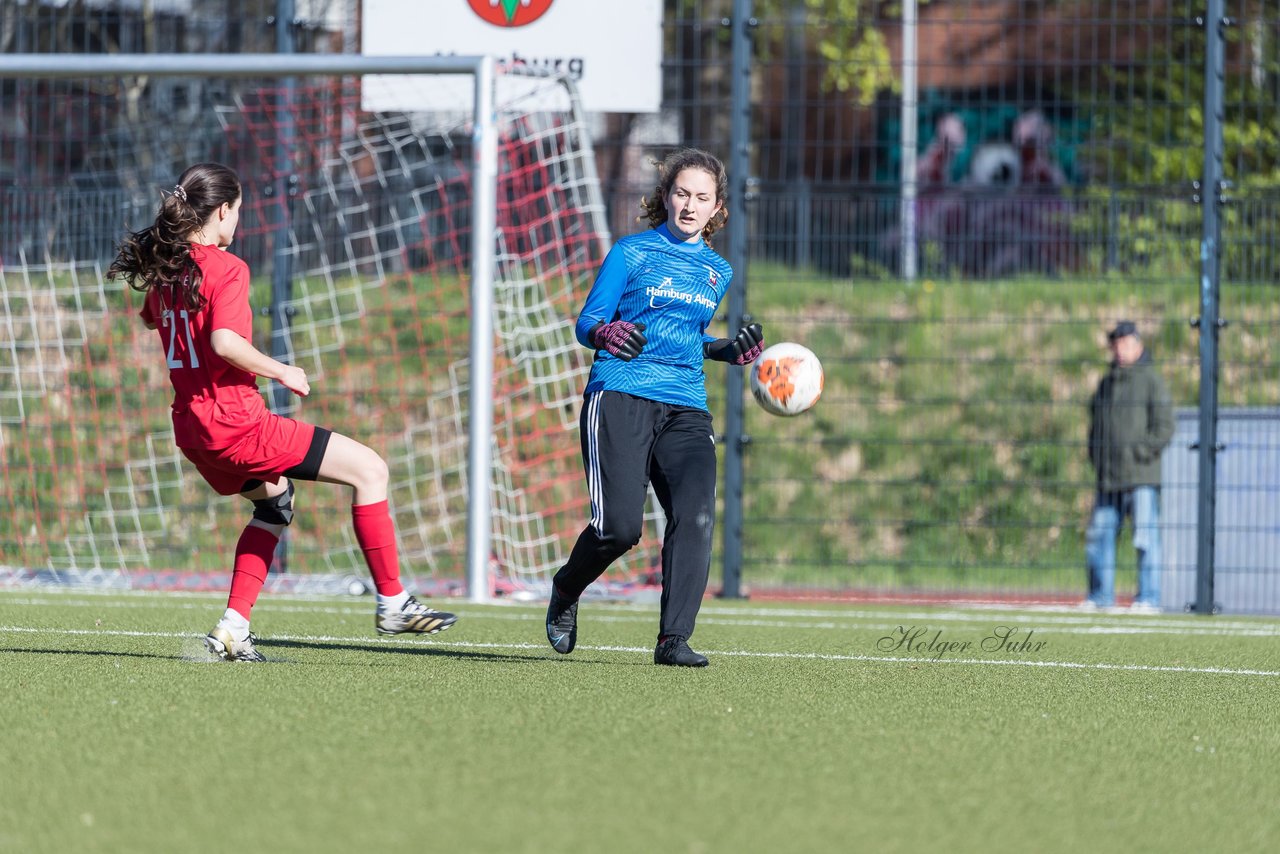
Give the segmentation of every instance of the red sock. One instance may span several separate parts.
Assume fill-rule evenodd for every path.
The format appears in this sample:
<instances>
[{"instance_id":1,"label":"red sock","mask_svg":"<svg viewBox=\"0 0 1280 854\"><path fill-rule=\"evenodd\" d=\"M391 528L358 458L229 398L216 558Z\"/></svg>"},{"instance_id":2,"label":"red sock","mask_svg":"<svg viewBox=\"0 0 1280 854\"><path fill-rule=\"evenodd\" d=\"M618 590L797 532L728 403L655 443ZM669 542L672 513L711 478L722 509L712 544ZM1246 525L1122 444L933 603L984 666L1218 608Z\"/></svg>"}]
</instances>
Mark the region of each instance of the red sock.
<instances>
[{"instance_id":1,"label":"red sock","mask_svg":"<svg viewBox=\"0 0 1280 854\"><path fill-rule=\"evenodd\" d=\"M372 504L352 506L353 524L356 537L365 558L378 593L385 596L399 595L404 589L399 580L398 549L393 522L389 513L388 502L384 500Z\"/></svg>"},{"instance_id":2,"label":"red sock","mask_svg":"<svg viewBox=\"0 0 1280 854\"><path fill-rule=\"evenodd\" d=\"M240 613L246 620L250 618L252 608L265 582L278 540L272 532L250 524L244 530L237 544L228 607Z\"/></svg>"}]
</instances>

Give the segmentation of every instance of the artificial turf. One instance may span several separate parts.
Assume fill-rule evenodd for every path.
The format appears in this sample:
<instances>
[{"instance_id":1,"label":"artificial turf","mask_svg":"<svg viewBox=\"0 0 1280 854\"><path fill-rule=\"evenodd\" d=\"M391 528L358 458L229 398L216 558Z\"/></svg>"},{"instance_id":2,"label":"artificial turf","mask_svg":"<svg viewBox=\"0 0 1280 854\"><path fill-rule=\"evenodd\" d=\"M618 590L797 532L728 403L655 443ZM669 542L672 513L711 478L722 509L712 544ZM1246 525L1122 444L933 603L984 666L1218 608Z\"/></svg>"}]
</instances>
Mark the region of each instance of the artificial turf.
<instances>
[{"instance_id":1,"label":"artificial turf","mask_svg":"<svg viewBox=\"0 0 1280 854\"><path fill-rule=\"evenodd\" d=\"M582 603L578 650L560 657L545 644L541 604L436 603L460 613L458 626L432 638L378 637L369 599L264 597L253 616L266 664L210 662L198 640L222 611L219 596L0 591L1 852L321 852L410 850L603 852L898 851L1259 851L1280 849L1280 776L1280 620L1256 618L709 601L692 644L713 660L706 670L665 669L651 664L657 605Z\"/></svg>"}]
</instances>

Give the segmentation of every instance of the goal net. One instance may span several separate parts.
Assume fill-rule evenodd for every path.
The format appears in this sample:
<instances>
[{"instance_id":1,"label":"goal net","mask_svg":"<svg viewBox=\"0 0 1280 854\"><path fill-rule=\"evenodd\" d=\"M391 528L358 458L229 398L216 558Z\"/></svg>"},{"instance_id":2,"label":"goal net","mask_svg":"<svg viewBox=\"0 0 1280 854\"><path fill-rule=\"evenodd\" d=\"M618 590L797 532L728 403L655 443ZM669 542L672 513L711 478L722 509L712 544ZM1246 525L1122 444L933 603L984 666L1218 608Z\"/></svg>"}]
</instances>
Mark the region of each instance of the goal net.
<instances>
[{"instance_id":1,"label":"goal net","mask_svg":"<svg viewBox=\"0 0 1280 854\"><path fill-rule=\"evenodd\" d=\"M0 169L5 170L0 250L0 583L40 581L223 588L249 504L216 496L174 446L169 418L171 391L158 341L137 319L142 294L103 277L122 233L149 225L162 195L190 163L215 159L237 169L245 189L241 223L232 250L250 263L257 348L306 368L313 389L305 401L262 383L272 407L365 442L387 458L404 574L423 592L461 592L466 578L467 542L474 121L469 109L379 109L370 94L381 78L353 75L266 79L120 75L81 80L21 78L0 90L2 113L20 120L0 124ZM571 87L559 79L500 78L496 87L498 159L493 288L493 420L490 441L490 578L497 593L544 588L589 516L576 421L591 354L574 340L572 322L609 243L587 128ZM271 578L294 589L347 586L367 575L350 527L349 490L319 483L298 489L296 518ZM655 537L647 539L605 578L615 586L644 582L657 558ZM396 79L397 88L436 86L444 79L417 75Z\"/></svg>"}]
</instances>

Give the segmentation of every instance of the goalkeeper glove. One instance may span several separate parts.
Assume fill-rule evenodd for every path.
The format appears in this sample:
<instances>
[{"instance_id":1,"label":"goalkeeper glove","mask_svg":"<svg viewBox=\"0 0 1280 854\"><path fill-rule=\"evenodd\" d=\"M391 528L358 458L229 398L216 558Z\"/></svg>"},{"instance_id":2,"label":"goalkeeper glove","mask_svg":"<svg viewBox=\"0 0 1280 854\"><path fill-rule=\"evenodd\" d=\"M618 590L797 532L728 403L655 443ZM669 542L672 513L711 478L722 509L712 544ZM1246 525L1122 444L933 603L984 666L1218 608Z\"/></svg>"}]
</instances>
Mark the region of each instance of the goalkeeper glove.
<instances>
[{"instance_id":1,"label":"goalkeeper glove","mask_svg":"<svg viewBox=\"0 0 1280 854\"><path fill-rule=\"evenodd\" d=\"M640 323L634 324L627 321L619 320L608 323L597 323L589 333L588 338L596 349L603 350L624 361L629 361L639 355L647 340L643 333L646 324Z\"/></svg>"},{"instance_id":2,"label":"goalkeeper glove","mask_svg":"<svg viewBox=\"0 0 1280 854\"><path fill-rule=\"evenodd\" d=\"M762 328L759 324L752 323L742 327L734 338L718 339L704 343L704 357L710 359L740 365L749 364L759 357L764 348L764 338Z\"/></svg>"}]
</instances>

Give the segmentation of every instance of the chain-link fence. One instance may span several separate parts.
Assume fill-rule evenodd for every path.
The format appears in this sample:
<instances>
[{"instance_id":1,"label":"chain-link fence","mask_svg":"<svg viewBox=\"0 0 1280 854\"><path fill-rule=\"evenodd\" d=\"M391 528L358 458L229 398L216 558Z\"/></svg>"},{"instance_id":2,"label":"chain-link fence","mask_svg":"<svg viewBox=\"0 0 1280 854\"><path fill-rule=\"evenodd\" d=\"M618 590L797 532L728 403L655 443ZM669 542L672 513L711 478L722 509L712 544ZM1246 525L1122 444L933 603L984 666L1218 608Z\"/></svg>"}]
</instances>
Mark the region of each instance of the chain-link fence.
<instances>
[{"instance_id":1,"label":"chain-link fence","mask_svg":"<svg viewBox=\"0 0 1280 854\"><path fill-rule=\"evenodd\" d=\"M1280 514L1275 432L1279 257L1274 225L1280 204L1280 2L1227 2L1226 21L1206 21L1204 5L1178 0L1136 0L878 3L847 0L755 0L752 39L747 305L771 341L798 340L820 354L828 373L824 400L806 416L782 421L749 407L746 422L742 579L748 590L1075 601L1085 595L1084 540L1096 483L1087 455L1088 400L1109 366L1105 332L1120 319L1134 320L1171 391L1180 425L1163 458L1164 607L1186 605L1197 561L1197 412L1202 376L1198 329L1201 293L1201 205L1217 194L1202 186L1206 43L1221 27L1226 39L1223 122L1228 202L1222 208L1221 336L1216 369L1223 430L1215 537L1220 598L1232 610L1280 610L1280 587L1269 563ZM99 117L91 82L73 111L57 107L40 81L0 80L0 171L6 188L0 255L9 267L64 240L86 253L111 244L118 197L133 191L102 158L101 133L128 134L143 126ZM640 198L654 189L650 158L682 144L729 156L732 0L667 0L664 5L663 110L658 114L603 114L594 122L597 169L614 235L636 231ZM0 51L91 52L271 51L279 44L276 2L181 0L155 4L7 2L0 23ZM296 3L295 50L349 52L360 49L357 2ZM195 135L217 83L145 81L137 99L173 121L146 124L147 134ZM1119 552L1121 598L1134 592L1132 535L1124 534ZM162 187L172 176L132 163L131 180ZM52 195L32 195L37 174L56 184Z\"/></svg>"}]
</instances>

